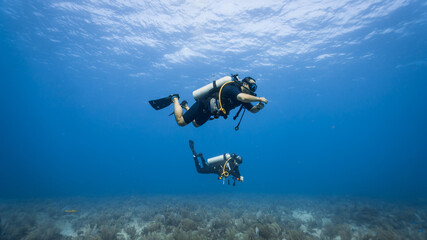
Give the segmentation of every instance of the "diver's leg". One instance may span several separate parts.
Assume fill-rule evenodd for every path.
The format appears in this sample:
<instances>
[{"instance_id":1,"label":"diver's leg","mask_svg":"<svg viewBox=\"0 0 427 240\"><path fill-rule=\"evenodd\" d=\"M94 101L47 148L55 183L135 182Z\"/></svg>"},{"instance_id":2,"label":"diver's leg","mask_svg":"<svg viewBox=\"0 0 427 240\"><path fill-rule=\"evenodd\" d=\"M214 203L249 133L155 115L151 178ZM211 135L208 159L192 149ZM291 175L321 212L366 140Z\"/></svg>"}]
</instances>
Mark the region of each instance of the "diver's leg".
<instances>
[{"instance_id":1,"label":"diver's leg","mask_svg":"<svg viewBox=\"0 0 427 240\"><path fill-rule=\"evenodd\" d=\"M187 112L190 108L188 106L188 104L186 100L184 100L181 104L181 105Z\"/></svg>"},{"instance_id":2,"label":"diver's leg","mask_svg":"<svg viewBox=\"0 0 427 240\"><path fill-rule=\"evenodd\" d=\"M193 157L195 164L197 172L202 173L203 173L203 171L201 167L198 159L198 155L194 155Z\"/></svg>"},{"instance_id":3,"label":"diver's leg","mask_svg":"<svg viewBox=\"0 0 427 240\"><path fill-rule=\"evenodd\" d=\"M211 173L210 169L209 168L206 164L202 154L201 153L199 154L194 154L193 157L195 163L196 169L198 173ZM200 166L199 158L200 156L200 160L202 163L203 167Z\"/></svg>"},{"instance_id":4,"label":"diver's leg","mask_svg":"<svg viewBox=\"0 0 427 240\"><path fill-rule=\"evenodd\" d=\"M197 124L195 120L192 121L194 127L199 127L201 126Z\"/></svg>"},{"instance_id":5,"label":"diver's leg","mask_svg":"<svg viewBox=\"0 0 427 240\"><path fill-rule=\"evenodd\" d=\"M189 141L189 145L191 150L193 154L193 158L195 163L196 168L199 173L203 173L202 169L200 165L199 159L198 159L200 156L203 166L205 166L203 155L200 153L199 155L195 150L194 145L194 141L190 140Z\"/></svg>"},{"instance_id":6,"label":"diver's leg","mask_svg":"<svg viewBox=\"0 0 427 240\"><path fill-rule=\"evenodd\" d=\"M186 123L185 122L183 116L183 110L179 102L179 101L178 97L175 97L171 100L173 100L174 106L174 114L176 121L179 126L184 126L188 124Z\"/></svg>"},{"instance_id":7,"label":"diver's leg","mask_svg":"<svg viewBox=\"0 0 427 240\"><path fill-rule=\"evenodd\" d=\"M202 158L202 154L199 154L194 156L194 159L196 167L198 173L207 174L211 173L215 173L211 167L207 166L203 157ZM201 167L199 162L198 158L200 156L203 167Z\"/></svg>"},{"instance_id":8,"label":"diver's leg","mask_svg":"<svg viewBox=\"0 0 427 240\"><path fill-rule=\"evenodd\" d=\"M190 140L189 141L189 145L192 152L195 157L197 155L197 151L196 153L194 146L194 141Z\"/></svg>"},{"instance_id":9,"label":"diver's leg","mask_svg":"<svg viewBox=\"0 0 427 240\"><path fill-rule=\"evenodd\" d=\"M185 103L183 107L181 102L181 106L187 111L191 108L187 106L189 105L186 103ZM199 127L201 126L197 124L195 120L193 120L192 123L194 127Z\"/></svg>"},{"instance_id":10,"label":"diver's leg","mask_svg":"<svg viewBox=\"0 0 427 240\"><path fill-rule=\"evenodd\" d=\"M204 168L208 167L207 166L206 160L204 158L201 152L198 156L200 157L203 167Z\"/></svg>"},{"instance_id":11,"label":"diver's leg","mask_svg":"<svg viewBox=\"0 0 427 240\"><path fill-rule=\"evenodd\" d=\"M203 109L201 109L195 117L193 121L192 121L194 126L197 127L199 127L205 123L210 119L211 115L209 112L203 111Z\"/></svg>"},{"instance_id":12,"label":"diver's leg","mask_svg":"<svg viewBox=\"0 0 427 240\"><path fill-rule=\"evenodd\" d=\"M183 115L183 119L185 123L185 124L189 124L191 121L195 127L197 127L201 126L204 122L201 125L199 119L202 114L203 117L204 113L201 104L197 101L190 107L189 108L187 104L184 104L183 108L184 108L188 111L184 114Z\"/></svg>"}]
</instances>

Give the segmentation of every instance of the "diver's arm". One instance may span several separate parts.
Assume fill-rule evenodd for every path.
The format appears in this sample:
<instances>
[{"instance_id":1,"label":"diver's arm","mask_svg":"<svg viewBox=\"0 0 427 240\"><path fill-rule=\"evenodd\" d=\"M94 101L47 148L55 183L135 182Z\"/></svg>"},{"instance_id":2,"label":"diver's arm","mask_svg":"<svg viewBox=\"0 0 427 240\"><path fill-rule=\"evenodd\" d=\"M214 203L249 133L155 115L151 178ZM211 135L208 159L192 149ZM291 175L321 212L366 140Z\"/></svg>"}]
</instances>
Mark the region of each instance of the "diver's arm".
<instances>
[{"instance_id":1,"label":"diver's arm","mask_svg":"<svg viewBox=\"0 0 427 240\"><path fill-rule=\"evenodd\" d=\"M241 102L247 103L254 102L259 102L268 103L268 100L266 98L262 97L257 97L249 94L243 93L239 93L237 96L237 100Z\"/></svg>"},{"instance_id":2,"label":"diver's arm","mask_svg":"<svg viewBox=\"0 0 427 240\"><path fill-rule=\"evenodd\" d=\"M256 113L260 111L260 110L264 108L264 104L261 102L258 103L258 104L252 107L249 111L252 113Z\"/></svg>"},{"instance_id":3,"label":"diver's arm","mask_svg":"<svg viewBox=\"0 0 427 240\"><path fill-rule=\"evenodd\" d=\"M237 179L235 180L242 181L241 177L242 178L239 171L239 168L237 166L231 171L230 170L230 174L234 177Z\"/></svg>"},{"instance_id":4,"label":"diver's arm","mask_svg":"<svg viewBox=\"0 0 427 240\"><path fill-rule=\"evenodd\" d=\"M236 168L233 175L236 179L237 180L241 182L243 182L243 176L241 176L239 170L237 166Z\"/></svg>"}]
</instances>

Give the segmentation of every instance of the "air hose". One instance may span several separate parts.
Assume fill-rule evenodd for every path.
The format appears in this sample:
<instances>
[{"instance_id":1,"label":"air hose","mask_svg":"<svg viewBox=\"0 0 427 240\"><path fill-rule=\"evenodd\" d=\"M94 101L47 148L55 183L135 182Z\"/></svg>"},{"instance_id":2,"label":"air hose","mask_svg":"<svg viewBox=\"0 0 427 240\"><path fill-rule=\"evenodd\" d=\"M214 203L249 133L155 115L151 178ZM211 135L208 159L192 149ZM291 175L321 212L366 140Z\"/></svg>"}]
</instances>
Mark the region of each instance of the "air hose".
<instances>
[{"instance_id":1,"label":"air hose","mask_svg":"<svg viewBox=\"0 0 427 240\"><path fill-rule=\"evenodd\" d=\"M220 180L222 177L222 176L227 177L229 176L229 172L225 170L225 168L227 164L231 158L231 157L227 159L223 166L221 176L219 178Z\"/></svg>"},{"instance_id":2,"label":"air hose","mask_svg":"<svg viewBox=\"0 0 427 240\"><path fill-rule=\"evenodd\" d=\"M221 96L222 90L224 87L226 85L233 82L234 81L230 81L225 83L221 86L219 93L219 99L220 109L218 110L222 111L226 116L226 110L223 108L221 100Z\"/></svg>"}]
</instances>

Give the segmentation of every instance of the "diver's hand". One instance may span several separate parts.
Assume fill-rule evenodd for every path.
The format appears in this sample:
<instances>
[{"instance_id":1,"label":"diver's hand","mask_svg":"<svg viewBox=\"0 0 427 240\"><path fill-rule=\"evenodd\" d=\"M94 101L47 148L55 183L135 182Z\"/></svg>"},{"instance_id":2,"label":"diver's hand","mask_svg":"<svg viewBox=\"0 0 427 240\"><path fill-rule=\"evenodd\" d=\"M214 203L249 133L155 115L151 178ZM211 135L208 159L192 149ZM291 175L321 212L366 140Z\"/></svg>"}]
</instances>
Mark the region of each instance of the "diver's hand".
<instances>
[{"instance_id":1,"label":"diver's hand","mask_svg":"<svg viewBox=\"0 0 427 240\"><path fill-rule=\"evenodd\" d=\"M264 108L264 104L261 102L259 102L255 107L259 110L260 110Z\"/></svg>"},{"instance_id":2,"label":"diver's hand","mask_svg":"<svg viewBox=\"0 0 427 240\"><path fill-rule=\"evenodd\" d=\"M259 98L260 104L261 102L267 104L268 102L268 101L265 97L261 97Z\"/></svg>"}]
</instances>

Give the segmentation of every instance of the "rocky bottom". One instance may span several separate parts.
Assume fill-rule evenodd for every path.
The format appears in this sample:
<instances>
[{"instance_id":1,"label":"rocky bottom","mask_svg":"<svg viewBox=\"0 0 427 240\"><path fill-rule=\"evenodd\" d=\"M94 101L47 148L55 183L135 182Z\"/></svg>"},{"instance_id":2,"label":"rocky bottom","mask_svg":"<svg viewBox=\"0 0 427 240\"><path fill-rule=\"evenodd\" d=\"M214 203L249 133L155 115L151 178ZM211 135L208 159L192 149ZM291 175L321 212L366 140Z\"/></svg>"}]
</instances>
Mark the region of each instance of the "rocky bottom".
<instances>
[{"instance_id":1,"label":"rocky bottom","mask_svg":"<svg viewBox=\"0 0 427 240\"><path fill-rule=\"evenodd\" d=\"M297 240L310 239L361 240L426 239L427 221L427 205L425 201L416 203L390 202L379 200L336 197L318 197L239 195L230 196L217 195L213 196L185 195L149 195L106 198L78 198L10 200L0 200L0 240L15 239L45 239L78 239L101 240L172 239L176 240L231 239L276 239Z\"/></svg>"}]
</instances>

